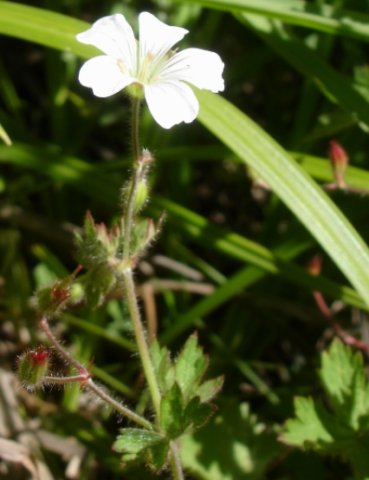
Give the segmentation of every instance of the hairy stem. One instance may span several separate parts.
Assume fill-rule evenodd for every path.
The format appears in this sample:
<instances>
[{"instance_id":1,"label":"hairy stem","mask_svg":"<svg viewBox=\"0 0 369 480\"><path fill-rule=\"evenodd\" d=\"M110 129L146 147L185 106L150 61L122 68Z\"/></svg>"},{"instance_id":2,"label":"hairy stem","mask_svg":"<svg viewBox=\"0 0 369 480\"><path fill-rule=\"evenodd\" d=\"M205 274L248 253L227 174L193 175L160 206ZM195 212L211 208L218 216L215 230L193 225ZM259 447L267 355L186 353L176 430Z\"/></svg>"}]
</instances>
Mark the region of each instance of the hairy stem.
<instances>
[{"instance_id":1,"label":"hairy stem","mask_svg":"<svg viewBox=\"0 0 369 480\"><path fill-rule=\"evenodd\" d=\"M72 366L78 370L79 375L68 377L52 377L48 376L44 378L42 383L55 384L61 384L78 382L86 388L93 392L114 409L118 413L126 417L141 426L147 429L152 429L152 424L148 421L123 405L108 394L105 390L100 387L91 379L91 375L87 369L82 364L72 357L70 353L63 348L53 333L45 316L40 321L40 326L55 349L61 357L65 360L67 364Z\"/></svg>"},{"instance_id":2,"label":"hairy stem","mask_svg":"<svg viewBox=\"0 0 369 480\"><path fill-rule=\"evenodd\" d=\"M160 427L160 415L161 395L150 353L145 330L139 310L132 268L133 261L130 250L131 246L132 231L134 226L135 218L135 210L137 191L139 183L145 173L145 164L144 157L140 152L138 132L139 114L139 100L134 99L132 107L132 131L133 165L134 170L125 205L124 220L124 231L123 260L124 267L123 274L125 294L133 327L138 351L152 401L156 416L156 425ZM178 449L176 443L172 442L170 448L169 459L173 480L184 480L184 476L180 460Z\"/></svg>"},{"instance_id":3,"label":"hairy stem","mask_svg":"<svg viewBox=\"0 0 369 480\"><path fill-rule=\"evenodd\" d=\"M133 173L126 200L124 216L124 236L123 255L123 259L127 261L130 257L130 251L132 231L134 224L134 218L135 200L140 174L140 170L142 166L139 161L141 156L138 131L139 125L139 120L140 100L135 97L132 101L132 139L133 161Z\"/></svg>"},{"instance_id":4,"label":"hairy stem","mask_svg":"<svg viewBox=\"0 0 369 480\"><path fill-rule=\"evenodd\" d=\"M86 368L82 364L72 357L70 353L62 347L58 340L53 333L49 325L48 320L44 315L40 321L40 327L44 332L49 340L50 341L61 358L65 360L67 364L72 366L77 369L80 375L88 373Z\"/></svg>"},{"instance_id":5,"label":"hairy stem","mask_svg":"<svg viewBox=\"0 0 369 480\"><path fill-rule=\"evenodd\" d=\"M147 429L152 430L152 424L147 420L124 406L113 398L104 390L100 387L90 378L86 383L86 387L92 391L104 401L107 403L119 413L123 415L138 424Z\"/></svg>"},{"instance_id":6,"label":"hairy stem","mask_svg":"<svg viewBox=\"0 0 369 480\"><path fill-rule=\"evenodd\" d=\"M134 283L132 270L129 268L123 272L125 288L125 292L129 310L134 330L138 350L141 360L145 376L147 381L157 418L160 416L160 405L161 397L154 370L147 342L144 328L142 322L138 306Z\"/></svg>"},{"instance_id":7,"label":"hairy stem","mask_svg":"<svg viewBox=\"0 0 369 480\"><path fill-rule=\"evenodd\" d=\"M178 448L175 442L172 442L170 448L170 465L173 477L173 480L184 480L184 475L180 459Z\"/></svg>"},{"instance_id":8,"label":"hairy stem","mask_svg":"<svg viewBox=\"0 0 369 480\"><path fill-rule=\"evenodd\" d=\"M140 156L139 133L139 119L140 107L141 103L139 98L132 98L132 113L131 138L134 164L138 164L137 163Z\"/></svg>"},{"instance_id":9,"label":"hairy stem","mask_svg":"<svg viewBox=\"0 0 369 480\"><path fill-rule=\"evenodd\" d=\"M142 171L145 167L142 158L139 145L138 127L139 123L139 99L133 99L132 108L132 130L133 164L134 171L129 188L129 192L126 200L124 216L124 234L123 257L124 263L129 266L123 269L123 274L125 289L125 293L134 330L136 342L141 361L156 414L158 420L160 412L160 402L161 398L146 338L145 330L142 321L138 305L137 298L131 265L130 250L130 246L135 219L135 205L138 183L142 175Z\"/></svg>"}]
</instances>

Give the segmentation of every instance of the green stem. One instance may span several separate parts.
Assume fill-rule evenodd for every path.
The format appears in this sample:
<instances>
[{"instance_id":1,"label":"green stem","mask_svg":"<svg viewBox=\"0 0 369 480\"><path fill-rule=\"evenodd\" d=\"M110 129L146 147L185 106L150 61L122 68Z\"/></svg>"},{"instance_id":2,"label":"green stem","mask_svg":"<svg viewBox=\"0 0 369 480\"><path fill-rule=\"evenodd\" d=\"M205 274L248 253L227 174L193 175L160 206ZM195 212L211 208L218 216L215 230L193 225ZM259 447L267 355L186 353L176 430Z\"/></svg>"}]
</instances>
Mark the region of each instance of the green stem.
<instances>
[{"instance_id":1,"label":"green stem","mask_svg":"<svg viewBox=\"0 0 369 480\"><path fill-rule=\"evenodd\" d=\"M137 348L140 358L155 412L156 416L156 425L160 428L160 415L161 395L155 372L146 338L146 334L141 317L138 305L132 269L132 259L130 255L130 247L135 218L135 208L137 189L140 180L143 175L143 170L145 166L140 150L138 137L139 109L139 100L134 99L132 106L132 145L134 158L133 163L134 170L125 206L124 218L123 275L125 290L125 295L134 331ZM170 446L170 467L172 474L174 480L184 480L184 476L177 446L173 441Z\"/></svg>"},{"instance_id":2,"label":"green stem","mask_svg":"<svg viewBox=\"0 0 369 480\"><path fill-rule=\"evenodd\" d=\"M124 216L124 233L123 256L124 261L128 261L130 257L130 248L132 232L134 221L135 197L142 167L139 161L141 156L139 141L139 120L140 100L135 97L132 101L132 138L133 164L133 172L126 201Z\"/></svg>"},{"instance_id":3,"label":"green stem","mask_svg":"<svg viewBox=\"0 0 369 480\"><path fill-rule=\"evenodd\" d=\"M113 398L103 389L99 386L90 378L86 383L86 387L92 391L98 396L105 402L109 404L114 410L128 418L132 421L136 423L149 430L152 430L153 426L149 421L137 414L120 403Z\"/></svg>"},{"instance_id":4,"label":"green stem","mask_svg":"<svg viewBox=\"0 0 369 480\"><path fill-rule=\"evenodd\" d=\"M139 310L131 266L130 247L135 218L135 203L138 183L141 177L144 166L144 162L140 161L141 157L139 142L139 115L140 99L133 99L132 108L132 132L133 164L134 170L126 202L124 216L124 234L123 257L125 267L123 270L123 275L125 287L125 293L132 322L136 341L144 372L158 421L160 414L160 405L161 397L148 346L146 339L145 331Z\"/></svg>"},{"instance_id":5,"label":"green stem","mask_svg":"<svg viewBox=\"0 0 369 480\"><path fill-rule=\"evenodd\" d=\"M53 377L47 376L42 380L47 384L58 384L78 382L86 388L92 391L104 401L110 405L115 411L143 427L150 430L152 429L152 424L148 421L123 405L110 396L107 392L93 381L89 372L82 364L72 357L70 353L63 348L49 326L48 320L45 316L40 319L40 326L55 349L68 365L71 365L79 371L79 375L68 377Z\"/></svg>"},{"instance_id":6,"label":"green stem","mask_svg":"<svg viewBox=\"0 0 369 480\"><path fill-rule=\"evenodd\" d=\"M137 300L133 278L133 274L131 268L126 268L123 273L125 288L125 293L131 318L138 350L141 360L144 372L146 378L156 414L158 420L160 416L160 405L161 397L154 370L147 342L144 328L142 323Z\"/></svg>"},{"instance_id":7,"label":"green stem","mask_svg":"<svg viewBox=\"0 0 369 480\"><path fill-rule=\"evenodd\" d=\"M179 454L177 445L173 442L172 441L170 448L170 464L173 477L173 480L184 480L184 475L183 471Z\"/></svg>"},{"instance_id":8,"label":"green stem","mask_svg":"<svg viewBox=\"0 0 369 480\"><path fill-rule=\"evenodd\" d=\"M140 156L139 133L139 123L140 103L141 105L140 99L136 98L132 98L132 122L131 129L132 127L131 135L132 147L134 164L136 165Z\"/></svg>"}]
</instances>

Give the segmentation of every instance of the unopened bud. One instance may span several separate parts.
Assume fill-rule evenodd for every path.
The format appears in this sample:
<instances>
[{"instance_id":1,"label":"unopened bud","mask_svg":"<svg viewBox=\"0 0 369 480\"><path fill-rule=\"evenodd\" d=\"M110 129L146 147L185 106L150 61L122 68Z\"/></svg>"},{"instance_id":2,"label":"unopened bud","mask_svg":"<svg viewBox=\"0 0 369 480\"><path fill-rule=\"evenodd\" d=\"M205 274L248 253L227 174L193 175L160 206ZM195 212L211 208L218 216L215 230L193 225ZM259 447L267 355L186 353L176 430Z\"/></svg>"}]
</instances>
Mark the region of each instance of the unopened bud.
<instances>
[{"instance_id":1,"label":"unopened bud","mask_svg":"<svg viewBox=\"0 0 369 480\"><path fill-rule=\"evenodd\" d=\"M148 189L146 179L143 179L138 183L135 198L135 212L138 213L144 205L147 199L148 195Z\"/></svg>"},{"instance_id":2,"label":"unopened bud","mask_svg":"<svg viewBox=\"0 0 369 480\"><path fill-rule=\"evenodd\" d=\"M318 255L314 255L309 262L307 269L310 274L314 276L319 276L321 272L322 266L322 259L321 255L317 254Z\"/></svg>"},{"instance_id":3,"label":"unopened bud","mask_svg":"<svg viewBox=\"0 0 369 480\"><path fill-rule=\"evenodd\" d=\"M140 161L142 164L147 165L151 164L154 160L154 158L149 150L145 148L146 149L143 149L141 154Z\"/></svg>"},{"instance_id":4,"label":"unopened bud","mask_svg":"<svg viewBox=\"0 0 369 480\"><path fill-rule=\"evenodd\" d=\"M65 281L61 280L54 283L51 287L47 287L40 289L37 293L37 307L40 312L49 314L54 315L61 311L65 308L70 297L71 286L66 279Z\"/></svg>"},{"instance_id":5,"label":"unopened bud","mask_svg":"<svg viewBox=\"0 0 369 480\"><path fill-rule=\"evenodd\" d=\"M28 386L36 386L40 383L43 378L47 373L49 364L49 353L47 349L41 346L34 350L30 350L24 353L19 357L18 364L18 374L21 381Z\"/></svg>"},{"instance_id":6,"label":"unopened bud","mask_svg":"<svg viewBox=\"0 0 369 480\"><path fill-rule=\"evenodd\" d=\"M330 141L329 155L336 183L339 188L346 188L346 183L344 179L344 175L349 161L347 153L343 147L335 140Z\"/></svg>"}]
</instances>

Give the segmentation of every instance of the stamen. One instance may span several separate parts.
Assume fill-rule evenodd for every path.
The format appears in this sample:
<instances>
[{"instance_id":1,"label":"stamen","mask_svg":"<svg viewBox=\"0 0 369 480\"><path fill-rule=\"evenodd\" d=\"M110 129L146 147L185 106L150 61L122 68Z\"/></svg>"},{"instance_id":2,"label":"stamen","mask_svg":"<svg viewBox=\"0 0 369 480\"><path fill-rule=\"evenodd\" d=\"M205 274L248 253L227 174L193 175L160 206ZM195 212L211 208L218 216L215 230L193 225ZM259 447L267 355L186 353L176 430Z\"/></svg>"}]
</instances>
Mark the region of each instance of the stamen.
<instances>
[{"instance_id":1,"label":"stamen","mask_svg":"<svg viewBox=\"0 0 369 480\"><path fill-rule=\"evenodd\" d=\"M127 68L126 64L122 59L118 59L117 62L118 67L121 72L121 73L125 74L127 72Z\"/></svg>"}]
</instances>

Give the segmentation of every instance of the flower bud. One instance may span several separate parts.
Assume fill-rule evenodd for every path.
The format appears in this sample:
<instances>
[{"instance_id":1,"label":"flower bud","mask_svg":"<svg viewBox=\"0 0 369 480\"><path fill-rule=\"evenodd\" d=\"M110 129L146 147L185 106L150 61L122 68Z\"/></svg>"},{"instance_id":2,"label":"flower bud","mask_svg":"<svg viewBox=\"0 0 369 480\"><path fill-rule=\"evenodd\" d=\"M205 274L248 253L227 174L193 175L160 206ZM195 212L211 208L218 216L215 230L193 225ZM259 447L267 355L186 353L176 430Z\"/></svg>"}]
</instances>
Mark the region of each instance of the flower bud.
<instances>
[{"instance_id":1,"label":"flower bud","mask_svg":"<svg viewBox=\"0 0 369 480\"><path fill-rule=\"evenodd\" d=\"M146 179L143 179L138 183L135 198L135 213L138 213L144 205L147 199L148 195L148 189Z\"/></svg>"},{"instance_id":2,"label":"flower bud","mask_svg":"<svg viewBox=\"0 0 369 480\"><path fill-rule=\"evenodd\" d=\"M55 315L66 307L70 296L70 283L68 283L69 277L68 279L55 282L52 286L43 288L38 291L36 295L37 301L37 307L39 311L45 314L51 315Z\"/></svg>"},{"instance_id":3,"label":"flower bud","mask_svg":"<svg viewBox=\"0 0 369 480\"><path fill-rule=\"evenodd\" d=\"M313 276L319 276L321 272L322 266L322 259L321 255L317 254L312 257L307 267L308 272Z\"/></svg>"},{"instance_id":4,"label":"flower bud","mask_svg":"<svg viewBox=\"0 0 369 480\"><path fill-rule=\"evenodd\" d=\"M150 151L146 148L145 147L142 151L139 161L142 164L146 166L146 165L150 165L154 160L154 158Z\"/></svg>"},{"instance_id":5,"label":"flower bud","mask_svg":"<svg viewBox=\"0 0 369 480\"><path fill-rule=\"evenodd\" d=\"M34 350L30 350L24 353L19 357L18 364L18 374L21 381L28 386L37 386L41 382L43 378L47 373L49 365L49 353L47 349L41 346Z\"/></svg>"},{"instance_id":6,"label":"flower bud","mask_svg":"<svg viewBox=\"0 0 369 480\"><path fill-rule=\"evenodd\" d=\"M348 164L348 156L344 148L335 140L330 140L329 156L333 170L334 178L335 176L336 183L339 188L346 188L346 183L344 179L344 175Z\"/></svg>"}]
</instances>

